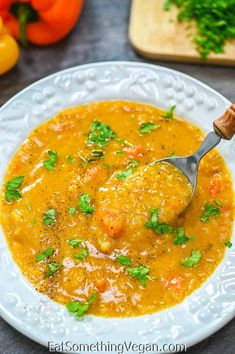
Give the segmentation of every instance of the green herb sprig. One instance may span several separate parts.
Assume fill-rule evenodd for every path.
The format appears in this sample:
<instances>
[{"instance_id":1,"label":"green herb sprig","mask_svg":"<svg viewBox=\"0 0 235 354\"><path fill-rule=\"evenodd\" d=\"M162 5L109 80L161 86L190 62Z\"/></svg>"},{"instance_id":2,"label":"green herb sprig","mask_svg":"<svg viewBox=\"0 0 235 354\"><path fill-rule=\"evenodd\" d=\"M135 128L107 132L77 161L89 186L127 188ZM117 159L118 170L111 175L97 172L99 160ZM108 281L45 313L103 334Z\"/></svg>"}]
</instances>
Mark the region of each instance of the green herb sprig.
<instances>
[{"instance_id":1,"label":"green herb sprig","mask_svg":"<svg viewBox=\"0 0 235 354\"><path fill-rule=\"evenodd\" d=\"M20 187L24 179L24 176L18 176L8 181L6 184L5 200L8 202L14 201L18 200L22 198L22 195L18 188Z\"/></svg>"},{"instance_id":2,"label":"green herb sprig","mask_svg":"<svg viewBox=\"0 0 235 354\"><path fill-rule=\"evenodd\" d=\"M79 207L82 212L83 213L87 215L91 215L94 211L94 206L90 205L91 200L90 196L86 193L85 193L80 196Z\"/></svg>"},{"instance_id":3,"label":"green herb sprig","mask_svg":"<svg viewBox=\"0 0 235 354\"><path fill-rule=\"evenodd\" d=\"M176 105L174 105L170 107L168 111L161 115L161 117L169 120L174 118L174 114L176 107Z\"/></svg>"},{"instance_id":4,"label":"green herb sprig","mask_svg":"<svg viewBox=\"0 0 235 354\"><path fill-rule=\"evenodd\" d=\"M36 255L36 261L39 262L43 260L47 259L53 255L55 251L54 248L50 247L49 248Z\"/></svg>"},{"instance_id":5,"label":"green herb sprig","mask_svg":"<svg viewBox=\"0 0 235 354\"><path fill-rule=\"evenodd\" d=\"M88 143L92 145L105 146L106 146L111 139L115 138L116 135L114 131L106 124L99 122L101 121L96 120L92 123L88 137Z\"/></svg>"},{"instance_id":6,"label":"green herb sprig","mask_svg":"<svg viewBox=\"0 0 235 354\"><path fill-rule=\"evenodd\" d=\"M80 317L84 316L88 311L90 307L94 302L95 301L97 296L96 292L95 292L89 297L88 301L82 304L80 302L76 301L72 301L68 303L66 307L69 312L74 314L74 316L79 318Z\"/></svg>"},{"instance_id":7,"label":"green herb sprig","mask_svg":"<svg viewBox=\"0 0 235 354\"><path fill-rule=\"evenodd\" d=\"M202 60L206 60L210 53L224 53L224 49L225 45L229 39L235 39L235 27L234 16L235 0L205 0L201 1L195 0L166 0L164 4L164 10L170 10L173 4L179 8L178 20L186 22L195 21L197 32L193 35L192 40Z\"/></svg>"},{"instance_id":8,"label":"green herb sprig","mask_svg":"<svg viewBox=\"0 0 235 354\"><path fill-rule=\"evenodd\" d=\"M205 203L203 212L200 218L201 221L204 222L209 222L211 216L218 216L220 214L220 210L222 206L220 202L217 200L210 204L209 203Z\"/></svg>"},{"instance_id":9,"label":"green herb sprig","mask_svg":"<svg viewBox=\"0 0 235 354\"><path fill-rule=\"evenodd\" d=\"M182 245L188 242L189 241L195 239L191 236L186 236L185 233L185 228L183 227L179 227L178 226L176 235L173 240L173 241L175 245Z\"/></svg>"},{"instance_id":10,"label":"green herb sprig","mask_svg":"<svg viewBox=\"0 0 235 354\"><path fill-rule=\"evenodd\" d=\"M139 127L139 133L143 135L148 133L152 132L152 131L160 128L160 125L156 124L152 122L143 122Z\"/></svg>"},{"instance_id":11,"label":"green herb sprig","mask_svg":"<svg viewBox=\"0 0 235 354\"><path fill-rule=\"evenodd\" d=\"M55 152L51 150L48 151L49 159L43 161L43 165L47 170L52 171L55 169L57 160L58 158L58 154Z\"/></svg>"},{"instance_id":12,"label":"green herb sprig","mask_svg":"<svg viewBox=\"0 0 235 354\"><path fill-rule=\"evenodd\" d=\"M47 226L53 226L55 224L56 220L56 213L54 209L48 209L43 215L43 216L42 220L44 225Z\"/></svg>"},{"instance_id":13,"label":"green herb sprig","mask_svg":"<svg viewBox=\"0 0 235 354\"><path fill-rule=\"evenodd\" d=\"M159 209L150 209L149 211L151 215L151 216L150 220L146 221L144 225L147 229L148 228L152 229L155 233L160 235L163 234L168 234L173 232L173 227L168 224L164 223L159 223L158 218Z\"/></svg>"},{"instance_id":14,"label":"green herb sprig","mask_svg":"<svg viewBox=\"0 0 235 354\"><path fill-rule=\"evenodd\" d=\"M181 263L183 266L191 268L197 266L199 263L202 257L201 252L200 250L193 250L191 256L185 258L181 260Z\"/></svg>"}]
</instances>

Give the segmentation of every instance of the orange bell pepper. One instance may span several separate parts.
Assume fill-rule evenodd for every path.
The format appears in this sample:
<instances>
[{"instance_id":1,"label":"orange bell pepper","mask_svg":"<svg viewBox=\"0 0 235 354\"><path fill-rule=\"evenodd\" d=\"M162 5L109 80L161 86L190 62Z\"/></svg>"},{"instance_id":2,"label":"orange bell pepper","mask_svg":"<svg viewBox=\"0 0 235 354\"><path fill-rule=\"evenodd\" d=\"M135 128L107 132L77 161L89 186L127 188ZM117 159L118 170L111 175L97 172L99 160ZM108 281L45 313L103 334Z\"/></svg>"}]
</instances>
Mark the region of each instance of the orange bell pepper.
<instances>
[{"instance_id":1,"label":"orange bell pepper","mask_svg":"<svg viewBox=\"0 0 235 354\"><path fill-rule=\"evenodd\" d=\"M19 39L22 44L26 45L29 40L32 44L42 45L48 45L57 42L68 34L74 26L80 15L83 3L83 0L6 0L1 0L0 5L0 14L3 18L5 24L9 29L15 38Z\"/></svg>"}]
</instances>

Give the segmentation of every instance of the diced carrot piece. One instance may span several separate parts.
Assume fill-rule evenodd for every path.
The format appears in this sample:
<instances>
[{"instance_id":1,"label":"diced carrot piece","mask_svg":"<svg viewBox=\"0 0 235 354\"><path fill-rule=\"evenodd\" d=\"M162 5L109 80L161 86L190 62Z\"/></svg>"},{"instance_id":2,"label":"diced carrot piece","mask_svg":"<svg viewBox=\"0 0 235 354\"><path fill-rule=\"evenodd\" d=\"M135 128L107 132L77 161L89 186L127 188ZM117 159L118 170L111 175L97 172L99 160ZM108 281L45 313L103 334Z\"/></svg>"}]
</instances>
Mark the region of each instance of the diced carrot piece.
<instances>
[{"instance_id":1,"label":"diced carrot piece","mask_svg":"<svg viewBox=\"0 0 235 354\"><path fill-rule=\"evenodd\" d=\"M169 289L170 290L180 290L182 287L182 283L184 279L180 276L176 276L176 277L165 280L164 287Z\"/></svg>"},{"instance_id":2,"label":"diced carrot piece","mask_svg":"<svg viewBox=\"0 0 235 354\"><path fill-rule=\"evenodd\" d=\"M219 193L221 192L222 188L222 178L219 174L215 174L215 176L214 174L210 181L210 193L212 197L214 197Z\"/></svg>"},{"instance_id":3,"label":"diced carrot piece","mask_svg":"<svg viewBox=\"0 0 235 354\"><path fill-rule=\"evenodd\" d=\"M124 149L123 149L127 154L130 159L134 159L139 158L143 156L143 147L140 145L137 145L129 147L124 147Z\"/></svg>"},{"instance_id":4,"label":"diced carrot piece","mask_svg":"<svg viewBox=\"0 0 235 354\"><path fill-rule=\"evenodd\" d=\"M73 128L74 128L74 123L68 120L68 121L61 122L57 122L53 124L50 125L50 129L53 130L57 132L62 132L70 130Z\"/></svg>"},{"instance_id":5,"label":"diced carrot piece","mask_svg":"<svg viewBox=\"0 0 235 354\"><path fill-rule=\"evenodd\" d=\"M96 281L95 284L96 287L99 292L104 292L106 290L107 286L107 284L105 280L104 279L100 279Z\"/></svg>"},{"instance_id":6,"label":"diced carrot piece","mask_svg":"<svg viewBox=\"0 0 235 354\"><path fill-rule=\"evenodd\" d=\"M21 165L20 165L19 161L14 162L14 165L12 167L12 171L15 173L18 171Z\"/></svg>"},{"instance_id":7,"label":"diced carrot piece","mask_svg":"<svg viewBox=\"0 0 235 354\"><path fill-rule=\"evenodd\" d=\"M100 166L94 166L92 167L86 171L85 178L87 180L95 180L93 181L97 180L100 174L101 170L102 170Z\"/></svg>"},{"instance_id":8,"label":"diced carrot piece","mask_svg":"<svg viewBox=\"0 0 235 354\"><path fill-rule=\"evenodd\" d=\"M101 222L105 230L108 234L109 235L114 238L118 237L121 233L123 229L124 225L124 219L122 215L120 214L120 210L114 209L105 209L102 211L101 218Z\"/></svg>"},{"instance_id":9,"label":"diced carrot piece","mask_svg":"<svg viewBox=\"0 0 235 354\"><path fill-rule=\"evenodd\" d=\"M130 107L126 105L125 106L124 104L123 109L125 112L130 112L131 111L131 107Z\"/></svg>"}]
</instances>

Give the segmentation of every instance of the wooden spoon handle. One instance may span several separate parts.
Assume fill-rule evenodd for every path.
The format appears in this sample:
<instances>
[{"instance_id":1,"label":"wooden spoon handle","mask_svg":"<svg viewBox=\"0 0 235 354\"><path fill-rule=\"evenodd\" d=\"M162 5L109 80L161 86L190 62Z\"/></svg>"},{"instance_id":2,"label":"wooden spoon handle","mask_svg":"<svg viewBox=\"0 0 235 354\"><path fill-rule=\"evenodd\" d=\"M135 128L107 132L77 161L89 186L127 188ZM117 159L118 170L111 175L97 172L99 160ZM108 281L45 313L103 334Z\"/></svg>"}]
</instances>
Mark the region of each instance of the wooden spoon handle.
<instances>
[{"instance_id":1,"label":"wooden spoon handle","mask_svg":"<svg viewBox=\"0 0 235 354\"><path fill-rule=\"evenodd\" d=\"M230 140L234 136L235 132L235 103L233 103L225 112L224 114L213 122L214 128L217 134L223 138L223 139Z\"/></svg>"}]
</instances>

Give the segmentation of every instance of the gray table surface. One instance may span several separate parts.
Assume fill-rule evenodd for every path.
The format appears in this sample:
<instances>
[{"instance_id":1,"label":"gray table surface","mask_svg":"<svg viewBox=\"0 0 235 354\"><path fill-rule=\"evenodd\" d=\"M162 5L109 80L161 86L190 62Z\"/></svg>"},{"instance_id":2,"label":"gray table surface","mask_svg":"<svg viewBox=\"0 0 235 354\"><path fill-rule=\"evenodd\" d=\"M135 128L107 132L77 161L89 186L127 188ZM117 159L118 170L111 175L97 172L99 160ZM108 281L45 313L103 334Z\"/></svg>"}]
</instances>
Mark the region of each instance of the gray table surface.
<instances>
[{"instance_id":1,"label":"gray table surface","mask_svg":"<svg viewBox=\"0 0 235 354\"><path fill-rule=\"evenodd\" d=\"M22 50L20 62L17 67L10 72L0 77L0 106L16 93L33 82L56 71L80 64L101 61L113 60L148 61L139 56L132 48L128 39L128 26L130 7L130 0L86 0L81 18L71 35L59 43L49 47L40 48L38 47L31 47L26 50ZM218 91L230 100L235 100L235 68L197 65L180 63L156 62L154 63L172 68L188 74L204 82ZM20 334L0 318L0 353L6 354L43 353L48 353L46 349ZM235 319L214 335L195 346L187 350L188 353L213 354L222 353L231 354L235 352Z\"/></svg>"}]
</instances>

